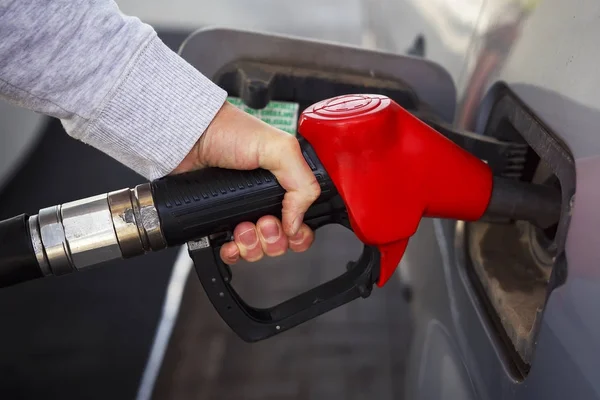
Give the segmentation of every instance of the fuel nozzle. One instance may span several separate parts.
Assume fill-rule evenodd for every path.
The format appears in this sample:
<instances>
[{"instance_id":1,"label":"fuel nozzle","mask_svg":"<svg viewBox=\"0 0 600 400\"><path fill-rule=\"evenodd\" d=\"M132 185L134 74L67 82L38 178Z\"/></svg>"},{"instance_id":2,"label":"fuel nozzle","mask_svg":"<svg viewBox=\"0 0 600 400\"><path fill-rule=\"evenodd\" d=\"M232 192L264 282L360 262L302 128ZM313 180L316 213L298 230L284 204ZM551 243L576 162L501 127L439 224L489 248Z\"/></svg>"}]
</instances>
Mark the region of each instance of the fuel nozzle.
<instances>
[{"instance_id":1,"label":"fuel nozzle","mask_svg":"<svg viewBox=\"0 0 600 400\"><path fill-rule=\"evenodd\" d=\"M362 94L350 96L342 96L322 101L306 109L300 119L299 130L312 144L344 200L356 234L362 242L377 245L381 253L381 272L378 285L384 285L396 268L411 237L417 229L423 217L476 221L482 218L497 217L527 220L541 227L547 227L557 222L560 215L560 193L553 188L501 177L510 175L525 165L527 146L521 143L504 142L497 139L455 129L427 116L416 116L386 96Z\"/></svg>"},{"instance_id":2,"label":"fuel nozzle","mask_svg":"<svg viewBox=\"0 0 600 400\"><path fill-rule=\"evenodd\" d=\"M561 201L559 191L552 187L527 183L493 175L507 166L514 169L516 161L523 160L523 145L502 142L476 134L455 131L435 121L423 121L387 97L379 95L346 95L322 101L306 109L299 120L300 143L305 158L320 184L322 194L305 215L307 221L340 220L347 218L353 231L363 243L377 247L381 253L381 265L378 284L383 285L395 269L410 238L417 228L422 217L450 218L471 221L491 217L526 220L543 229L556 224L560 216ZM62 275L118 258L127 258L219 233L230 232L240 221L254 221L266 214L280 215L284 191L272 174L266 170L240 171L208 168L177 176L170 176L138 186L42 209L37 215L0 222L0 279L3 269L11 271L23 260L31 261L30 272L36 276ZM15 279L0 280L0 287L20 281L19 273L12 273ZM9 245L20 237L21 245Z\"/></svg>"},{"instance_id":3,"label":"fuel nozzle","mask_svg":"<svg viewBox=\"0 0 600 400\"><path fill-rule=\"evenodd\" d=\"M368 297L374 285L383 286L392 275L423 217L474 221L489 217L526 220L541 228L547 228L559 222L561 207L560 192L554 188L501 177L503 167L513 171L516 163L523 159L523 145L501 142L474 134L437 129L401 107L387 96L362 94L336 97L314 104L303 112L299 122L300 148L321 189L321 195L304 214L304 222L314 230L328 224L338 224L351 229L364 245L360 258L347 264L346 272L334 279L271 308L258 310L243 302L231 284L232 270L218 257L221 246L229 240L236 225L245 221L256 221L264 215L280 216L285 191L271 172L261 169L242 171L210 168L162 178L138 186L42 209L36 216L23 215L0 222L0 287L48 276L72 273L113 259L126 258L186 243L201 283L214 307L229 326L244 340L255 341L277 334L355 299Z\"/></svg>"},{"instance_id":4,"label":"fuel nozzle","mask_svg":"<svg viewBox=\"0 0 600 400\"><path fill-rule=\"evenodd\" d=\"M42 209L38 214L30 217L28 223L29 232L34 252L43 275L63 275L111 260L132 257L151 251L163 250L167 245L161 229L159 217L152 196L150 184L137 185L134 189L124 189Z\"/></svg>"}]
</instances>

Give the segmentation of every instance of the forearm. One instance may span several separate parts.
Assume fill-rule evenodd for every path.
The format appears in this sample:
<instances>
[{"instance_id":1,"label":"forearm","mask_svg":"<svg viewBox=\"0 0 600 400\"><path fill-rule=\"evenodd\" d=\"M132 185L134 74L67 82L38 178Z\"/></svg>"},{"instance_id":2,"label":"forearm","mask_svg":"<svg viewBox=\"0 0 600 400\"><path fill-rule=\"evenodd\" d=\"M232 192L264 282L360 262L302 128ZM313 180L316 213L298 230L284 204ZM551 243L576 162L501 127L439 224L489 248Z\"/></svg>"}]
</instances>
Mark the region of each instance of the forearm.
<instances>
[{"instance_id":1,"label":"forearm","mask_svg":"<svg viewBox=\"0 0 600 400\"><path fill-rule=\"evenodd\" d=\"M151 179L168 174L178 165L199 138L225 101L226 93L179 57L161 42L152 28L135 18L123 16L112 0L15 0L0 7L0 96L16 104L60 119L68 134L103 151L147 178Z\"/></svg>"}]
</instances>

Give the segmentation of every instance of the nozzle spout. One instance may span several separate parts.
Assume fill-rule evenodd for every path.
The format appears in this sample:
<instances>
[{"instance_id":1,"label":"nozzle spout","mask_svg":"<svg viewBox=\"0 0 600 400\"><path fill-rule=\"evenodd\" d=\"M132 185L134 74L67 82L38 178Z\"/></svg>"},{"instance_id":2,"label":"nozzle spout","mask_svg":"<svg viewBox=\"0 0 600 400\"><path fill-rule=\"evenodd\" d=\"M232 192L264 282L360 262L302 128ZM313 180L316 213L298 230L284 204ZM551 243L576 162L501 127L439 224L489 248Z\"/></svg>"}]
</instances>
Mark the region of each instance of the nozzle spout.
<instances>
[{"instance_id":1,"label":"nozzle spout","mask_svg":"<svg viewBox=\"0 0 600 400\"><path fill-rule=\"evenodd\" d=\"M485 213L483 217L500 217L518 220L524 220L529 222L542 229L546 229L558 223L560 218L562 201L560 192L557 188L547 185L536 184L499 177L494 177L493 182L493 186L491 198Z\"/></svg>"}]
</instances>

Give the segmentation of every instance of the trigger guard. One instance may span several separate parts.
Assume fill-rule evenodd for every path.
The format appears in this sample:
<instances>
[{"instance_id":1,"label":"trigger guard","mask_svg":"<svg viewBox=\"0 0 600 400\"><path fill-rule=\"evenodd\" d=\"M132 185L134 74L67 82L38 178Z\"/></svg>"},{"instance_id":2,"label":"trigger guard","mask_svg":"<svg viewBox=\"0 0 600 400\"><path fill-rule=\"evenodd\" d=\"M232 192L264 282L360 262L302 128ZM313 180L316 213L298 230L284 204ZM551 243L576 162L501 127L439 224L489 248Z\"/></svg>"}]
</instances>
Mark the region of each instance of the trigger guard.
<instances>
[{"instance_id":1,"label":"trigger guard","mask_svg":"<svg viewBox=\"0 0 600 400\"><path fill-rule=\"evenodd\" d=\"M220 248L231 236L222 236L206 238L188 243L189 254L193 261L196 272L209 299L218 313L227 325L245 342L256 342L281 333L360 297L365 298L369 296L374 284L379 278L379 268L380 254L376 247L365 245L362 253L358 260L349 262L345 273L310 290L272 307L266 308L256 308L249 305L240 297L231 284L233 278L230 267L221 260ZM350 227L342 218L335 221L312 221L313 225L317 229L330 223L338 223Z\"/></svg>"}]
</instances>

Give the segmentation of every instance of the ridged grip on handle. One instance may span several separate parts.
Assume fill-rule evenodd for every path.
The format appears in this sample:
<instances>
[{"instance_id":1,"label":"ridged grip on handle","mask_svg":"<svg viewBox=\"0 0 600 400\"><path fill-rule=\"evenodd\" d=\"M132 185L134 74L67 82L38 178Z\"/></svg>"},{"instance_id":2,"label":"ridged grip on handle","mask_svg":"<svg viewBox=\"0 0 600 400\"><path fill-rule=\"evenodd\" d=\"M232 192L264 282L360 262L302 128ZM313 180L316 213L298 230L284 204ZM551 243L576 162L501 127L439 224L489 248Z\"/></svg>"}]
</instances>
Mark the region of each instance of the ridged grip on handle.
<instances>
[{"instance_id":1,"label":"ridged grip on handle","mask_svg":"<svg viewBox=\"0 0 600 400\"><path fill-rule=\"evenodd\" d=\"M208 235L233 230L237 224L246 221L254 222L264 215L281 216L282 201L285 192L271 172L261 169L246 171L231 170L216 168L207 168L197 171L158 179L151 184L154 201L161 223L162 230L168 245L173 246ZM305 219L316 217L315 212L322 212L318 206L337 195L337 191L314 151L304 140L300 142L305 159L312 170L321 187L321 196L306 214Z\"/></svg>"},{"instance_id":2,"label":"ridged grip on handle","mask_svg":"<svg viewBox=\"0 0 600 400\"><path fill-rule=\"evenodd\" d=\"M42 277L43 275L39 267L29 234L28 221L28 215L21 215L0 222L0 287L5 287Z\"/></svg>"}]
</instances>

